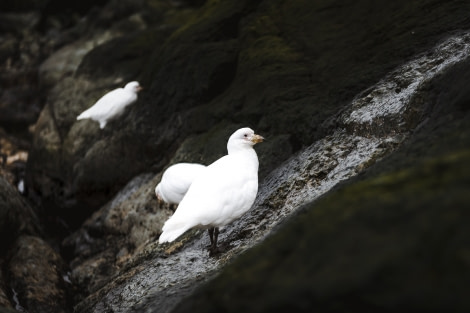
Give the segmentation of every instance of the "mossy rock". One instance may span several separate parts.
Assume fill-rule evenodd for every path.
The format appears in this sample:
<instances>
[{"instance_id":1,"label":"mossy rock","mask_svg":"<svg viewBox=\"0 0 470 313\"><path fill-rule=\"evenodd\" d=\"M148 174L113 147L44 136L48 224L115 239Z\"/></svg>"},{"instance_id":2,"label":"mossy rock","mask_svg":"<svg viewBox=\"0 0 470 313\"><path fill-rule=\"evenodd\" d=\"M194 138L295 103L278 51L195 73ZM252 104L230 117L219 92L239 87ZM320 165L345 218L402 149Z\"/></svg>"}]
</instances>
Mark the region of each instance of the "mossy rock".
<instances>
[{"instance_id":1,"label":"mossy rock","mask_svg":"<svg viewBox=\"0 0 470 313\"><path fill-rule=\"evenodd\" d=\"M324 121L335 114L357 94L376 82L392 69L409 58L427 50L450 32L470 27L466 12L470 11L470 5L455 1L436 4L433 0L407 2L403 0L391 3L371 3L367 0L338 4L327 1L208 1L202 6L182 9L181 14L172 9L161 13L163 24L154 23L151 28L109 42L91 51L83 61L73 80L104 81L111 87L115 79L140 81L145 88L134 105L101 136L87 135L86 141L72 138L81 134L74 125L75 109L68 111L68 104L75 100L83 101L92 95L74 95L72 88L46 106L46 110L59 105L50 116L58 130L37 132L37 142L41 142L41 136L58 136L59 142L56 150L33 146L28 167L45 171L32 173L52 182L51 200L62 207L82 199L95 203L90 210L96 209L108 200L133 177L145 171L159 172L173 159L181 144L189 138L209 135L220 129L219 124L248 126L267 137L284 139L259 147L273 159L263 161L271 170L290 155L320 139L328 130ZM204 159L213 160L225 147L225 141L220 149L203 148ZM99 169L100 177L93 181L95 169ZM110 158L110 162L99 160L100 156ZM99 140L106 140L109 145L100 144ZM41 189L40 183L30 187ZM109 151L100 153L98 147ZM288 152L276 155L280 150Z\"/></svg>"},{"instance_id":2,"label":"mossy rock","mask_svg":"<svg viewBox=\"0 0 470 313\"><path fill-rule=\"evenodd\" d=\"M370 172L346 184L317 201L303 207L300 213L259 246L243 255L178 307L174 312L184 312L190 307L197 312L284 312L288 311L309 312L316 310L323 312L385 312L396 311L419 312L439 312L447 310L464 313L470 309L470 302L468 298L470 273L468 240L470 239L468 205L468 187L470 183L470 152L468 139L466 148L460 147L433 155L411 155L412 159L404 168L398 165L377 163ZM438 140L442 145L453 133L447 133Z\"/></svg>"},{"instance_id":3,"label":"mossy rock","mask_svg":"<svg viewBox=\"0 0 470 313\"><path fill-rule=\"evenodd\" d=\"M469 291L470 267L469 256L470 224L468 188L470 180L470 91L466 86L470 80L470 62L464 62L431 81L431 92L426 93L426 120L399 149L387 157L378 161L361 174L343 183L319 199L300 208L299 213L284 223L264 242L241 256L222 271L220 275L199 289L187 299L181 302L174 312L183 312L189 309L202 312L310 312L316 310L322 312L439 312L443 311L464 312L470 310Z\"/></svg>"}]
</instances>

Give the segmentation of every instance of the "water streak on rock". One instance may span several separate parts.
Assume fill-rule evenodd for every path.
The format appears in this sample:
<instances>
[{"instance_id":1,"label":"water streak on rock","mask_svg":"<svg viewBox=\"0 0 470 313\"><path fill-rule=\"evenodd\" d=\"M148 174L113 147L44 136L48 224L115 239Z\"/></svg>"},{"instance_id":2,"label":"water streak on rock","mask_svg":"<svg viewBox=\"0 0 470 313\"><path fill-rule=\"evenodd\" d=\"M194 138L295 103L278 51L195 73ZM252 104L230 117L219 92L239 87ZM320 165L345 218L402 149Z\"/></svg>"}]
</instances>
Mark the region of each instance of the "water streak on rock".
<instances>
[{"instance_id":1,"label":"water streak on rock","mask_svg":"<svg viewBox=\"0 0 470 313\"><path fill-rule=\"evenodd\" d=\"M423 85L440 73L459 62L467 58L470 52L470 36L467 32L462 35L450 38L445 41L424 55L400 67L391 73L370 90L367 95L355 99L351 105L352 111L342 117L345 124L354 123L372 123L378 118L388 117L402 113L407 109L412 98Z\"/></svg>"},{"instance_id":2,"label":"water streak on rock","mask_svg":"<svg viewBox=\"0 0 470 313\"><path fill-rule=\"evenodd\" d=\"M456 64L468 58L470 51L470 33L465 33L446 40L431 51L393 71L377 84L361 94L338 117L336 124L344 126L335 130L329 135L308 147L271 173L262 184L253 209L240 220L238 225L231 226L227 237L232 238L243 229L243 234L237 244L244 247L254 245L264 238L274 226L300 206L314 200L342 181L353 176L397 148L416 126L423 108L415 103L420 97L420 90L436 76Z\"/></svg>"}]
</instances>

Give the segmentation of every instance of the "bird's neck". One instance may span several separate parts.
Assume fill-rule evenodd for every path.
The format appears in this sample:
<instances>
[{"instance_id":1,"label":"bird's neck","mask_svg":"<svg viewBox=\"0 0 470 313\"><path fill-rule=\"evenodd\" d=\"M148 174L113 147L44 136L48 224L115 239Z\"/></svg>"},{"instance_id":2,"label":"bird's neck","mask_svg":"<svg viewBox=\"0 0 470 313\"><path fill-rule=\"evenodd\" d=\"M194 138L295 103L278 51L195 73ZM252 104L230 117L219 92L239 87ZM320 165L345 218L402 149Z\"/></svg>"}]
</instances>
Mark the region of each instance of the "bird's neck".
<instances>
[{"instance_id":1,"label":"bird's neck","mask_svg":"<svg viewBox=\"0 0 470 313\"><path fill-rule=\"evenodd\" d=\"M258 158L256 152L252 147L248 148L244 148L234 149L230 149L228 152L229 155L235 157L240 158L241 161L245 163L244 166L246 168L250 167L254 170L258 171L259 163Z\"/></svg>"}]
</instances>

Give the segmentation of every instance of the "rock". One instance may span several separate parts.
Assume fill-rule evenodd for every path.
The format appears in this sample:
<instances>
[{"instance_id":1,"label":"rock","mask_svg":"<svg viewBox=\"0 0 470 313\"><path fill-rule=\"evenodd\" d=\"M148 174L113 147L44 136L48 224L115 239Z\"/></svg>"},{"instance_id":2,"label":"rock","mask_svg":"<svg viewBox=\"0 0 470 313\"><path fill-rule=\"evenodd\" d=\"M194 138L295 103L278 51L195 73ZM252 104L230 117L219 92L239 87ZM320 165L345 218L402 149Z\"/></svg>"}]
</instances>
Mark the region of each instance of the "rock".
<instances>
[{"instance_id":1,"label":"rock","mask_svg":"<svg viewBox=\"0 0 470 313\"><path fill-rule=\"evenodd\" d=\"M1 193L0 200L0 250L4 252L0 256L5 254L8 249L13 243L17 237L24 234L29 235L33 235L40 234L41 228L39 225L39 220L31 208L12 185L2 176L0 176L0 189Z\"/></svg>"},{"instance_id":2,"label":"rock","mask_svg":"<svg viewBox=\"0 0 470 313\"><path fill-rule=\"evenodd\" d=\"M62 79L50 92L47 104L35 126L34 147L28 162L28 182L32 190L43 203L49 203L56 207L68 207L73 216L59 213L67 223L72 223L72 227L78 226L88 215L106 202L133 177L146 169L154 167L162 167L164 163L154 164L154 155L169 146L174 137L174 131L169 131L166 136L159 133L157 142L154 141L156 134L149 136L141 126L150 131L149 124L135 127L136 123L140 124L138 119L131 120L131 124L125 122L126 116L113 123L109 131L101 132L92 121L76 121L76 116L92 104L107 91L123 85L129 80L137 80L136 75L146 59L141 58L141 54L152 49L156 40L169 34L166 30L156 30L154 36L147 31L137 32L134 26L132 36L124 36L102 45L86 55L78 71L83 75ZM109 69L101 66L110 55L116 55L120 62L119 64L111 62ZM106 76L97 70L95 75L103 78L88 78L88 70L102 68L106 70ZM146 110L150 105L139 108L140 98L135 107L125 114L130 115L133 110ZM51 62L60 62L55 58L50 58ZM118 131L113 131L118 126Z\"/></svg>"},{"instance_id":3,"label":"rock","mask_svg":"<svg viewBox=\"0 0 470 313\"><path fill-rule=\"evenodd\" d=\"M14 245L11 252L11 256L8 268L10 277L10 286L17 294L19 304L28 312L68 312L66 285L70 285L70 281L67 275L66 266L59 254L52 249L48 244L38 237L32 236L20 236Z\"/></svg>"},{"instance_id":4,"label":"rock","mask_svg":"<svg viewBox=\"0 0 470 313\"><path fill-rule=\"evenodd\" d=\"M14 32L22 33L20 32L30 31L35 28L38 24L40 19L40 14L36 11L28 11L30 12L16 13L5 13L1 14L0 29L5 32Z\"/></svg>"},{"instance_id":5,"label":"rock","mask_svg":"<svg viewBox=\"0 0 470 313\"><path fill-rule=\"evenodd\" d=\"M240 257L217 277L180 304L173 312L186 312L189 308L196 312L282 312L293 310L300 312L322 311L353 312L373 311L379 312L408 310L438 312L444 310L466 312L470 307L466 294L470 291L467 282L469 278L468 248L465 244L470 235L465 226L469 221L465 208L468 204L464 185L469 176L468 165L470 154L468 150L451 152L428 160L429 156L412 162L409 167L379 173L344 187L324 198L303 208L302 212L261 245ZM430 172L438 174L431 177Z\"/></svg>"},{"instance_id":6,"label":"rock","mask_svg":"<svg viewBox=\"0 0 470 313\"><path fill-rule=\"evenodd\" d=\"M25 1L8 1L1 4L0 28L2 35L0 47L0 57L2 61L0 65L0 81L2 85L0 92L0 125L9 131L23 136L28 135L27 128L35 122L45 103L47 89L43 86L38 78L38 68L45 58L54 51L74 40L77 32L85 37L86 30L80 28L80 23L75 20L79 17L73 13L78 9L71 4L65 8L59 9L56 1ZM47 25L46 21L52 19L56 16L65 13L67 23L52 23L55 25ZM85 12L95 3L85 2L80 4L81 8L85 8ZM53 2L57 5L54 10L49 10ZM71 29L70 21L76 22L73 29Z\"/></svg>"},{"instance_id":7,"label":"rock","mask_svg":"<svg viewBox=\"0 0 470 313\"><path fill-rule=\"evenodd\" d=\"M37 36L31 28L36 24L39 18L36 13L29 13L27 14L19 14L18 21L16 20L17 14L9 15L10 19L2 17L0 19L4 20L16 30L5 30L0 47L1 68L0 81L3 87L0 91L0 125L7 130L24 134L27 126L33 123L37 117L42 107L42 98L37 83L37 74L33 68L40 54L38 40Z\"/></svg>"},{"instance_id":8,"label":"rock","mask_svg":"<svg viewBox=\"0 0 470 313\"><path fill-rule=\"evenodd\" d=\"M113 35L106 33L89 40L80 40L70 44L62 48L53 54L40 65L39 70L39 74L42 86L53 86L59 82L62 79L73 75L85 55L91 50L104 42L113 38Z\"/></svg>"},{"instance_id":9,"label":"rock","mask_svg":"<svg viewBox=\"0 0 470 313\"><path fill-rule=\"evenodd\" d=\"M387 311L436 312L447 310L464 313L470 309L470 301L466 296L470 291L467 281L470 277L469 249L467 243L470 237L467 192L470 174L470 92L466 87L469 77L470 62L468 59L432 80L430 89L423 96L427 105L427 120L401 148L318 200L304 205L297 214L263 242L238 258L217 276L180 303L172 312L252 312L309 312L313 310L344 312Z\"/></svg>"},{"instance_id":10,"label":"rock","mask_svg":"<svg viewBox=\"0 0 470 313\"><path fill-rule=\"evenodd\" d=\"M467 234L462 226L467 217L459 207L466 205L468 126L468 34L461 29L469 29L468 6L460 1L436 2L431 0L374 3L359 1L339 4L328 1L229 1L190 1L190 8L176 1L112 1L86 14L83 19L70 18L62 5L56 15L51 5L40 24L48 30L48 40L55 38L44 55L65 46L62 56L71 56L69 48L87 42L94 31L118 30L125 34L97 46L73 61L73 71L53 69L63 64L60 52L50 59L48 74L58 73L45 97L30 96L45 105L37 122L27 168L29 195L44 221L61 221L46 225L50 233L65 224L68 233L61 250L70 263L72 280L79 289L72 304L74 312L170 312L190 309L231 311L296 310L406 311L407 298L415 311L447 308L468 311L468 303L459 296L469 290L461 285L467 278ZM207 257L207 236L202 231L192 230L170 245L156 245L161 226L171 212L157 205L153 190L165 166L181 161L209 163L224 154L227 135L243 126L250 126L269 140L259 147L261 185L256 203L247 214L220 233L228 251L214 258ZM139 80L145 88L134 106L102 133L93 121L76 121L76 116L104 93L131 80ZM24 256L30 254L26 230L14 236ZM15 39L0 47L0 53L8 53L26 45ZM32 43L19 60L34 60L36 46ZM291 220L286 219L302 207L302 213ZM58 294L63 306L68 304L61 290ZM444 41L448 50L434 47ZM47 253L47 243L36 243ZM20 274L16 284L25 286ZM77 25L69 30L62 32L66 25ZM134 33L131 25L143 26ZM442 211L450 202L455 208ZM251 296L261 294L263 302ZM194 291L194 297L182 300Z\"/></svg>"},{"instance_id":11,"label":"rock","mask_svg":"<svg viewBox=\"0 0 470 313\"><path fill-rule=\"evenodd\" d=\"M0 264L2 268L0 279L0 305L10 307L16 301L15 308L19 310L23 308L30 312L67 312L66 305L65 289L62 275L65 275L65 264L57 253L39 237L42 233L42 228L35 213L14 187L2 176L0 176L0 234L1 238L0 245Z\"/></svg>"},{"instance_id":12,"label":"rock","mask_svg":"<svg viewBox=\"0 0 470 313\"><path fill-rule=\"evenodd\" d=\"M20 12L34 10L40 10L44 8L50 0L18 0L20 1L9 2L11 1L6 1L1 3L0 8L4 11Z\"/></svg>"},{"instance_id":13,"label":"rock","mask_svg":"<svg viewBox=\"0 0 470 313\"><path fill-rule=\"evenodd\" d=\"M45 88L49 88L56 85L64 78L73 76L84 58L91 50L115 38L125 35L129 31L134 32L145 29L147 27L140 17L134 15L124 21L118 22L119 26L107 30L97 31L86 37L73 42L63 47L47 58L39 67L39 77L41 85ZM125 29L121 24L126 24Z\"/></svg>"},{"instance_id":14,"label":"rock","mask_svg":"<svg viewBox=\"0 0 470 313\"><path fill-rule=\"evenodd\" d=\"M362 128L362 118L353 123L349 118L363 111L359 104L370 98L366 92L358 95L346 109L337 114L334 125L355 124L346 129L331 129L331 133L299 152L268 175L261 184L257 199L252 209L236 222L224 228L222 241L228 248L219 258L208 258L205 249L209 241L202 230L189 232L170 245L145 244L140 251L131 252L120 272L78 303L74 310L78 312L98 312L107 307L117 311L136 312L158 310L163 312L186 311L195 307L205 310L251 310L256 311L293 309L311 311L315 303L328 309L337 300L358 311L374 307L375 303L363 302L349 304L349 293L343 297L342 290L346 285L361 298L362 284L374 284L371 290L388 288L387 282L376 282L369 274L378 268L395 266L407 268L407 256L420 246L398 245L415 235L426 236L432 230L419 228L417 220L397 219L415 226L395 224L396 220L390 212L398 212L392 207L400 205L390 201L405 182L411 185L403 195L404 200L395 199L410 204L409 210L417 214L416 219L426 214L425 209L429 203L446 201L436 191L445 186L448 181L437 184L439 177L428 183L435 189L424 203L408 199L416 194L424 194L429 186L415 186L413 179L428 181L428 177L422 178L422 173L434 172L444 163L453 162L454 148L458 151L468 145L468 109L464 116L460 110L470 97L463 87L466 81L469 64L468 33L445 41L427 53L430 64L432 58L441 65L428 67L420 56L399 68L415 72L413 64L421 64L424 81L419 74L410 84L417 87L407 99L397 96L403 106L401 113L390 110L370 110L371 125L382 121L382 129L378 133L374 127ZM203 148L195 143L217 143L219 139L216 133L192 137L182 144L176 160L186 156L191 146ZM433 155L427 147L437 139L447 143L442 147L450 147L450 160L438 158L436 163L427 164L428 157ZM271 272L287 263L271 288L279 288L274 297L267 290L264 302L257 301L255 290L264 288ZM396 170L404 167L398 163L383 161L398 154L400 160L405 160L405 155L424 162L424 169L414 171L414 163L407 165L411 169L395 174ZM369 90L380 88L382 98L399 94L394 87L395 75L388 75ZM246 277L233 292L231 288L241 268L248 268L252 265L254 271L268 267L262 280L247 270ZM388 174L399 180L394 191L390 192L382 204L376 195L387 194L395 183L387 181L382 192L373 188ZM101 268L105 268L106 258L114 265L115 256L128 254L129 249L118 251L116 247L113 254L95 254ZM466 173L449 179L459 187L457 204L465 204L464 194ZM361 177L348 181L352 186L346 198L342 200L338 185L350 178L359 174ZM408 294L401 294L401 286L388 290L387 298L409 298ZM351 249L353 268L344 269L342 255ZM397 300L396 304L380 303L388 310L405 310L404 301ZM425 111L428 118L417 130L416 122L404 123L409 119L413 121ZM297 217L303 228L285 217L292 216L301 206L306 211ZM356 234L366 248L348 247ZM316 242L322 254L318 255L309 250L308 240ZM454 172L466 162L466 149L463 158L452 165ZM222 276L209 281L205 287L196 287L220 271ZM442 308L453 303L447 294L441 298ZM426 302L416 299L416 310L427 309ZM252 284L253 299L244 294L245 286ZM281 233L274 239L262 243L265 238L277 230ZM246 261L242 261L249 247L255 256ZM373 231L392 228L383 238ZM371 193L357 181L371 179L366 185L373 189ZM298 276L285 278L295 267L299 267ZM319 276L318 281L311 282L304 272ZM231 262L245 262L231 272ZM430 226L435 225L439 219L432 212ZM454 118L443 125L440 115ZM430 292L441 293L438 281ZM388 109L394 101L383 101L383 109ZM317 214L317 204L321 207L322 200L328 203ZM324 245L324 241L338 243L339 247ZM440 133L443 129L456 137L447 142L452 137ZM393 233L394 226L409 231ZM234 295L224 298L224 287ZM378 214L377 202L386 208ZM339 202L330 213L331 201ZM291 233L283 234L282 222ZM319 265L326 266L319 273L315 272ZM450 94L452 90L459 95L455 100ZM343 227L352 231L344 234L340 231ZM194 292L195 296L185 300L180 300ZM427 254L439 253L430 247ZM459 288L459 296L468 292ZM241 299L239 307L232 299ZM297 240L302 244L298 247L292 243ZM301 307L296 307L302 300L306 303ZM456 144L461 135L466 139ZM335 187L330 196L324 194ZM354 199L355 209L349 204ZM407 71L398 71L406 77ZM452 282L455 276L446 276ZM293 292L284 291L284 285ZM283 244L278 252L277 243ZM423 286L414 285L419 291ZM364 219L371 223L359 223ZM311 260L304 265L303 259ZM398 168L389 168L394 163ZM448 46L456 50L447 51ZM452 59L459 54L459 60ZM433 104L432 110L426 104ZM454 43L466 43L461 46Z\"/></svg>"},{"instance_id":15,"label":"rock","mask_svg":"<svg viewBox=\"0 0 470 313\"><path fill-rule=\"evenodd\" d=\"M382 35L370 34L364 24L376 25L380 30L395 22L393 16L406 22L408 14L415 15L425 10L426 1L401 11L398 6L372 7L370 12L364 12L359 4L338 8L338 15L330 10L323 11L324 2L308 4L302 1L279 5L258 5L250 1L230 1L226 3L211 3L189 10L192 19L183 19L183 13L167 13L158 26L110 41L92 50L84 57L75 76L60 82L52 93L47 107L37 126L35 144L29 160L31 185L40 195L46 195L61 207L69 207L73 211L90 213L105 203L132 178L150 168L159 172L183 142L193 134L211 133L221 128L221 124L230 125L244 123L269 137L284 136L285 140L277 146L270 144L269 151L288 151L274 161L265 160L267 174L290 154L322 137L326 132L324 121L333 115L351 98L379 79L384 73L403 60L430 47L441 34L460 27L461 13L451 5L445 8L456 19L445 19L439 32L423 26L434 12L423 17L420 23L407 22L399 29L384 31L394 41L382 41ZM93 128L77 125L72 118L106 91L131 79L138 79L145 88L135 105L103 135L91 134ZM77 89L86 81L100 87L93 91L95 96L83 96L92 90ZM55 129L60 137L51 136L52 144L43 143L49 129ZM348 26L339 31L334 27L337 16L347 18L340 23ZM388 9L394 13L376 21L376 16ZM356 15L365 16L365 20L354 20ZM422 33L417 42L413 32ZM165 157L156 158L163 150ZM53 190L50 195L41 189ZM290 148L280 150L281 144ZM354 14L344 14L351 9ZM207 154L209 160L216 156ZM41 166L49 170L40 171Z\"/></svg>"},{"instance_id":16,"label":"rock","mask_svg":"<svg viewBox=\"0 0 470 313\"><path fill-rule=\"evenodd\" d=\"M30 146L29 142L14 137L7 134L4 130L0 128L0 176L3 176L11 185L16 186L20 193L25 193L26 189L24 186L25 170L28 154L28 150ZM20 190L21 185L24 187Z\"/></svg>"},{"instance_id":17,"label":"rock","mask_svg":"<svg viewBox=\"0 0 470 313\"><path fill-rule=\"evenodd\" d=\"M7 308L12 308L11 303L8 296L6 280L4 277L3 271L0 271L0 308L4 307ZM1 268L4 268L4 263L2 260L0 263Z\"/></svg>"},{"instance_id":18,"label":"rock","mask_svg":"<svg viewBox=\"0 0 470 313\"><path fill-rule=\"evenodd\" d=\"M63 243L64 250L68 252L72 268L72 278L78 285L83 294L87 295L100 289L115 275L120 272L127 263L140 253L142 249L151 242L157 239L164 222L172 212L167 208L160 208L154 193L149 191L153 190L159 180L160 175L145 174L137 177L130 181L111 201L96 212L86 221L79 231L66 238Z\"/></svg>"}]
</instances>

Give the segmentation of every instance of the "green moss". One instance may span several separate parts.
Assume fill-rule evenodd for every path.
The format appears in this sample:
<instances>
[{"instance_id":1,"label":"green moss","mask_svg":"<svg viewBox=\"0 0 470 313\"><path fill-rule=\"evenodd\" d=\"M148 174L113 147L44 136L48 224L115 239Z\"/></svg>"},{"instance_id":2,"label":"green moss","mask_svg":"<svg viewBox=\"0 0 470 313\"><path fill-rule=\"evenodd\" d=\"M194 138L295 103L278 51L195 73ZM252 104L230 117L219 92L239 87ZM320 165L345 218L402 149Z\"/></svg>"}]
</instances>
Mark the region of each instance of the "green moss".
<instances>
[{"instance_id":1,"label":"green moss","mask_svg":"<svg viewBox=\"0 0 470 313\"><path fill-rule=\"evenodd\" d=\"M213 40L220 40L233 38L237 36L238 31L238 27L237 23L246 6L250 6L250 1L243 0L237 1L208 0L202 7L189 16L187 22L174 32L169 40L188 41L195 41L203 38Z\"/></svg>"},{"instance_id":2,"label":"green moss","mask_svg":"<svg viewBox=\"0 0 470 313\"><path fill-rule=\"evenodd\" d=\"M267 72L272 74L278 71L282 71L282 64L293 63L300 60L300 54L291 47L280 37L272 35L268 35L256 39L250 47L240 52L240 62L247 67L255 66L257 68L262 68Z\"/></svg>"},{"instance_id":3,"label":"green moss","mask_svg":"<svg viewBox=\"0 0 470 313\"><path fill-rule=\"evenodd\" d=\"M171 36L176 38L180 36L187 31L191 31L191 28L199 24L205 20L209 19L215 15L217 15L217 9L221 7L217 5L221 2L218 0L210 0L206 2L203 8L194 13L190 15L185 23Z\"/></svg>"},{"instance_id":4,"label":"green moss","mask_svg":"<svg viewBox=\"0 0 470 313\"><path fill-rule=\"evenodd\" d=\"M435 90L442 92L441 96L428 101L433 104L433 113L421 128L393 154L373 164L365 173L346 182L318 200L304 206L299 213L263 243L240 257L224 269L222 273L179 306L175 312L183 312L190 307L203 312L285 312L289 311L308 312L315 310L322 312L412 312L469 311L470 304L466 296L469 292L470 267L468 242L470 237L470 224L468 187L470 183L470 135L469 92L461 88L466 80L467 67L463 66L457 70L449 71L433 83Z\"/></svg>"},{"instance_id":5,"label":"green moss","mask_svg":"<svg viewBox=\"0 0 470 313\"><path fill-rule=\"evenodd\" d=\"M256 249L245 254L230 266L217 278L187 302L205 312L219 311L232 312L282 312L290 308L301 312L315 309L320 311L355 312L371 310L378 312L406 309L410 311L428 310L437 312L444 309L463 312L470 304L462 299L469 291L467 282L469 278L468 248L465 243L470 236L470 232L466 226L470 221L467 191L470 184L470 149L465 149L421 161L410 167L394 172L389 172L346 186L307 206L302 214Z\"/></svg>"}]
</instances>

